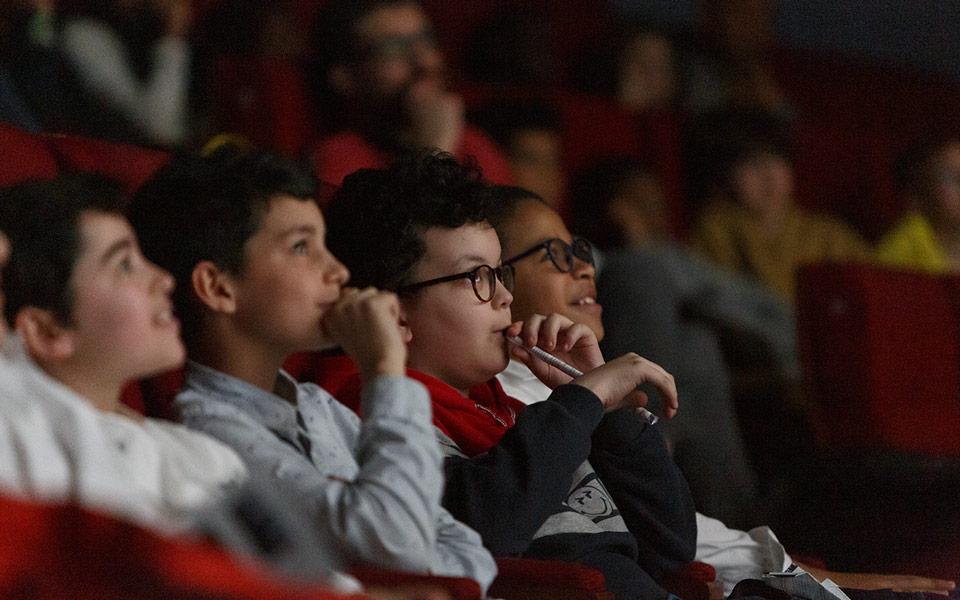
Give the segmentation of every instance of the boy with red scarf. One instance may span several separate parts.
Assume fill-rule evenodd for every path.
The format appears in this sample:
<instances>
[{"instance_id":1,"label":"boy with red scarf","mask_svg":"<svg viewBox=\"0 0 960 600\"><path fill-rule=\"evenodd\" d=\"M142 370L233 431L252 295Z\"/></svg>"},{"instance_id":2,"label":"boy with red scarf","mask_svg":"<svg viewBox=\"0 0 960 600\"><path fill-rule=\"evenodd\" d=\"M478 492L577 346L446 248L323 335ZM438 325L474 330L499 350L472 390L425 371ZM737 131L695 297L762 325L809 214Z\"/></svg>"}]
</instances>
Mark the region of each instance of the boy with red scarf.
<instances>
[{"instance_id":1,"label":"boy with red scarf","mask_svg":"<svg viewBox=\"0 0 960 600\"><path fill-rule=\"evenodd\" d=\"M676 390L672 377L656 365L632 354L604 364L593 331L560 315L535 316L522 323L511 323L511 268L499 266L500 246L495 232L486 221L489 202L479 170L443 154L407 157L385 170L361 170L347 177L329 207L328 245L351 270L355 282L397 292L400 298L400 322L408 347L408 375L424 383L431 394L436 429L445 453L446 488L442 502L455 516L477 530L494 555L574 561L600 570L616 598L667 598L656 579L692 561L696 534L693 505L685 482L669 456L658 430L636 419L632 409L647 400L634 389L643 382L652 382L667 398L668 417L676 410ZM505 394L493 377L507 366L509 355L502 330L560 356L586 373L574 380L517 348L511 353L529 365L553 391L550 401L527 407ZM358 377L348 358L327 358L317 379L342 402L357 398Z\"/></svg>"}]
</instances>

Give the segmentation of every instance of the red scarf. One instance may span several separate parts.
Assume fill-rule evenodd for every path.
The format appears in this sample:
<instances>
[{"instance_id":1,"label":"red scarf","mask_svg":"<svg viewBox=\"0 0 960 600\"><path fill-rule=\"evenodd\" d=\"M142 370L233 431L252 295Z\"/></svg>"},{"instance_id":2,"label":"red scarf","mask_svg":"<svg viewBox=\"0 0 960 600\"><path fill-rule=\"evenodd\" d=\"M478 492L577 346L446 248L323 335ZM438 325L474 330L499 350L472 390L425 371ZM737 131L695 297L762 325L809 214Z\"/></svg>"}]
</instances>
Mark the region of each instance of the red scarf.
<instances>
[{"instance_id":1,"label":"red scarf","mask_svg":"<svg viewBox=\"0 0 960 600\"><path fill-rule=\"evenodd\" d=\"M433 410L433 423L457 444L461 451L471 457L487 451L498 443L503 435L513 424L525 405L521 402L507 395L495 378L469 388L469 398L465 398L456 390L447 384L431 376L408 368L407 375L423 384L430 392ZM321 358L309 378L325 389L338 400L359 414L361 383L359 372L348 355Z\"/></svg>"}]
</instances>

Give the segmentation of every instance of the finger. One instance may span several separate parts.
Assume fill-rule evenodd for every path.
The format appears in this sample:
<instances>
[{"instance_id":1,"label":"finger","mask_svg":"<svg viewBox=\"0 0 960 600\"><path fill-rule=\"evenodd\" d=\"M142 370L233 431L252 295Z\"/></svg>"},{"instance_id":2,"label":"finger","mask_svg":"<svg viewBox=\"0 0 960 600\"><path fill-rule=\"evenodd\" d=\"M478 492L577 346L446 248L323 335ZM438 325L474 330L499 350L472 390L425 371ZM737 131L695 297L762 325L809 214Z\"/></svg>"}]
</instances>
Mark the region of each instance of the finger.
<instances>
[{"instance_id":1,"label":"finger","mask_svg":"<svg viewBox=\"0 0 960 600\"><path fill-rule=\"evenodd\" d=\"M574 324L570 319L554 312L546 318L540 328L539 335L538 344L543 350L552 351L557 347L557 341L559 333L563 329L568 328Z\"/></svg>"},{"instance_id":2,"label":"finger","mask_svg":"<svg viewBox=\"0 0 960 600\"><path fill-rule=\"evenodd\" d=\"M911 592L930 591L934 591L947 592L951 591L956 587L954 582L946 580L927 578L923 577L909 576L904 580L892 586L895 591L907 591Z\"/></svg>"},{"instance_id":3,"label":"finger","mask_svg":"<svg viewBox=\"0 0 960 600\"><path fill-rule=\"evenodd\" d=\"M582 324L574 324L574 325L560 331L558 335L557 346L560 351L566 352L581 344L591 345L596 343L596 337L594 332L588 327Z\"/></svg>"},{"instance_id":4,"label":"finger","mask_svg":"<svg viewBox=\"0 0 960 600\"><path fill-rule=\"evenodd\" d=\"M373 298L381 294L380 290L376 288L372 287L366 287L358 291L356 295L357 300L364 300L368 299Z\"/></svg>"},{"instance_id":5,"label":"finger","mask_svg":"<svg viewBox=\"0 0 960 600\"><path fill-rule=\"evenodd\" d=\"M539 332L542 324L546 319L543 315L533 314L524 323L520 336L525 346L530 347L537 345L539 336Z\"/></svg>"},{"instance_id":6,"label":"finger","mask_svg":"<svg viewBox=\"0 0 960 600\"><path fill-rule=\"evenodd\" d=\"M635 390L628 394L627 397L630 406L639 407L645 407L647 404L649 399L646 393L640 390Z\"/></svg>"},{"instance_id":7,"label":"finger","mask_svg":"<svg viewBox=\"0 0 960 600\"><path fill-rule=\"evenodd\" d=\"M642 358L647 375L647 381L654 385L660 393L664 404L664 416L668 418L673 418L678 410L679 406L679 398L674 377L664 369L657 364Z\"/></svg>"}]
</instances>

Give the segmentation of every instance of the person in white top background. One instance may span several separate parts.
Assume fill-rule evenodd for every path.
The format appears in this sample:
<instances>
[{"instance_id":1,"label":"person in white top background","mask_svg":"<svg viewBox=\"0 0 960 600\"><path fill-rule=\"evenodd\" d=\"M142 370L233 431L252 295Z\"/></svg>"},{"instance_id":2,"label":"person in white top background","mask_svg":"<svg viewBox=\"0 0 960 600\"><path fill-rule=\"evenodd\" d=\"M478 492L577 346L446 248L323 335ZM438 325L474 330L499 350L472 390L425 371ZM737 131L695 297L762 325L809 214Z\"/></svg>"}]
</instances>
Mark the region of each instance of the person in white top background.
<instances>
[{"instance_id":1,"label":"person in white top background","mask_svg":"<svg viewBox=\"0 0 960 600\"><path fill-rule=\"evenodd\" d=\"M603 338L602 307L597 298L592 248L585 240L572 236L557 212L533 192L510 186L492 186L490 190L499 206L490 220L500 240L503 264L512 264L515 270L514 299L511 307L514 320L527 320L531 315L558 313L593 329L598 339ZM707 563L714 567L725 594L729 594L737 582L749 578L760 578L764 572L785 570L793 561L768 526L757 527L746 532L729 528L720 521L697 513L697 547L695 560ZM906 575L888 575L833 572L800 564L804 569L820 580L829 578L842 587L862 589L893 589L899 591L923 591L945 594L956 587L954 582ZM512 359L507 368L497 377L507 394L528 404L546 400L550 392L522 362Z\"/></svg>"},{"instance_id":2,"label":"person in white top background","mask_svg":"<svg viewBox=\"0 0 960 600\"><path fill-rule=\"evenodd\" d=\"M60 45L65 58L91 103L112 114L112 120L105 118L103 123L109 130L128 131L127 140L163 146L178 146L186 141L189 128L189 94L191 51L187 38L193 21L191 2L184 0L83 0L70 3L61 10L62 26Z\"/></svg>"}]
</instances>

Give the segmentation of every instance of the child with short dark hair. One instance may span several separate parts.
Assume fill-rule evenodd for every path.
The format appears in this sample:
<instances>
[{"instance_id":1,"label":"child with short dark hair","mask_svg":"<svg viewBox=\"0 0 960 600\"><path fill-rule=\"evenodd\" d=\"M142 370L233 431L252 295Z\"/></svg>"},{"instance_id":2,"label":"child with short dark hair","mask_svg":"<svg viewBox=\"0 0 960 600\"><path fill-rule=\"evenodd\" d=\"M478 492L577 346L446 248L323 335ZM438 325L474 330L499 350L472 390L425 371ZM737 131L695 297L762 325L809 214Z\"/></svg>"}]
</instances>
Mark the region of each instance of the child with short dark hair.
<instances>
[{"instance_id":1,"label":"child with short dark hair","mask_svg":"<svg viewBox=\"0 0 960 600\"><path fill-rule=\"evenodd\" d=\"M174 368L183 363L184 350L171 306L172 277L142 257L133 231L122 215L119 188L111 182L88 176L65 176L49 181L28 181L3 192L0 202L0 229L6 232L13 250L1 281L5 300L4 314L18 335L7 343L0 365L2 387L0 418L0 489L39 500L72 501L164 531L178 531L190 526L198 511L213 504L228 489L248 478L246 470L236 454L215 440L170 423L145 419L120 403L121 389L127 381Z\"/></svg>"},{"instance_id":2,"label":"child with short dark hair","mask_svg":"<svg viewBox=\"0 0 960 600\"><path fill-rule=\"evenodd\" d=\"M694 512L689 492L655 428L638 423L631 408L644 404L645 397L633 392L639 383L650 381L669 399L665 411L668 417L676 410L676 389L669 373L633 354L604 364L593 331L560 315L535 316L522 323L511 323L511 267L500 264L500 246L495 232L485 219L491 206L479 170L441 153L408 157L384 170L360 170L347 177L329 207L330 229L328 243L352 270L356 282L397 291L400 297L400 321L409 340L408 373L430 388L435 424L445 453L447 481L443 502L454 515L478 530L494 555L564 560L594 567L604 574L607 587L619 598L652 598L668 596L654 580L692 560L695 538ZM506 367L509 356L503 331L558 355L587 373L574 380L518 348L513 352L554 389L550 401L527 407L504 393L493 377ZM356 377L347 359L329 358L321 381L343 391L336 396L347 401Z\"/></svg>"},{"instance_id":3,"label":"child with short dark hair","mask_svg":"<svg viewBox=\"0 0 960 600\"><path fill-rule=\"evenodd\" d=\"M183 422L231 445L255 472L291 488L309 505L313 522L322 538L334 542L348 564L364 563L393 569L472 578L486 589L497 569L476 533L455 520L439 505L442 485L441 455L431 431L429 399L422 386L404 376L405 341L398 323L398 302L392 293L345 287L350 274L325 246L325 223L315 200L317 187L311 175L279 157L224 148L205 158L182 157L159 171L138 193L128 213L142 237L146 254L172 271L180 286L175 309L183 319L189 362L185 387L176 398ZM315 384L297 384L281 367L286 357L296 351L322 349L340 345L356 361L363 378L364 423Z\"/></svg>"}]
</instances>

